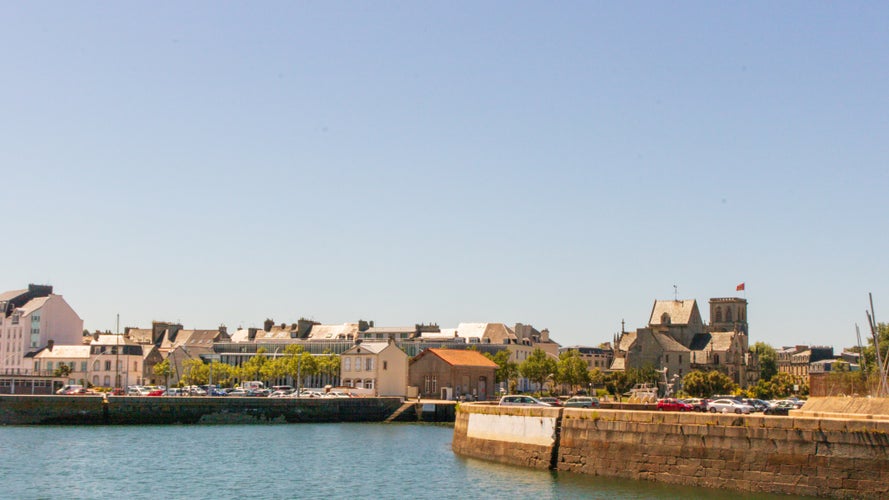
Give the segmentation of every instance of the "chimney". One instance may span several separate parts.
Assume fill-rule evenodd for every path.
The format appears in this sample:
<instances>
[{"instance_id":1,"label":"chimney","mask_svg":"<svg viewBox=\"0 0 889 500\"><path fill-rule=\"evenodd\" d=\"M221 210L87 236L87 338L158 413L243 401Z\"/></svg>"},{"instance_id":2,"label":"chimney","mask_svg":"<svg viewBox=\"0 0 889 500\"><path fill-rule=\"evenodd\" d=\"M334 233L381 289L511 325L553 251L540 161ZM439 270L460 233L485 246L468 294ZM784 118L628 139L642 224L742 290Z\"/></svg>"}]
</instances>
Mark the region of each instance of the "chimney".
<instances>
[{"instance_id":1,"label":"chimney","mask_svg":"<svg viewBox=\"0 0 889 500\"><path fill-rule=\"evenodd\" d=\"M47 341L47 349L50 351L52 351L54 346L54 340L51 339Z\"/></svg>"},{"instance_id":2,"label":"chimney","mask_svg":"<svg viewBox=\"0 0 889 500\"><path fill-rule=\"evenodd\" d=\"M266 319L264 323L264 331L269 332L270 332L275 323L274 324L274 320L270 319Z\"/></svg>"}]
</instances>

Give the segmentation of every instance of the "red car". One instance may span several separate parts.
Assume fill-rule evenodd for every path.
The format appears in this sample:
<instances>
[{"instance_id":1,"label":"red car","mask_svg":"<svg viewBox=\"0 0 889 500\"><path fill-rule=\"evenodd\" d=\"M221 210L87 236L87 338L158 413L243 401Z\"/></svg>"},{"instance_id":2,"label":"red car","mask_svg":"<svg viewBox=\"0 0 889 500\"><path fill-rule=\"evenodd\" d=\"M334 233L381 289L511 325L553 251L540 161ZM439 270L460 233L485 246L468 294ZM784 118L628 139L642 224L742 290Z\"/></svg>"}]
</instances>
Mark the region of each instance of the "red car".
<instances>
[{"instance_id":1,"label":"red car","mask_svg":"<svg viewBox=\"0 0 889 500\"><path fill-rule=\"evenodd\" d=\"M658 400L657 405L658 411L692 411L694 410L693 406L678 400L671 398L667 398Z\"/></svg>"},{"instance_id":2,"label":"red car","mask_svg":"<svg viewBox=\"0 0 889 500\"><path fill-rule=\"evenodd\" d=\"M147 396L156 397L163 396L165 392L163 389L155 389L148 392Z\"/></svg>"}]
</instances>

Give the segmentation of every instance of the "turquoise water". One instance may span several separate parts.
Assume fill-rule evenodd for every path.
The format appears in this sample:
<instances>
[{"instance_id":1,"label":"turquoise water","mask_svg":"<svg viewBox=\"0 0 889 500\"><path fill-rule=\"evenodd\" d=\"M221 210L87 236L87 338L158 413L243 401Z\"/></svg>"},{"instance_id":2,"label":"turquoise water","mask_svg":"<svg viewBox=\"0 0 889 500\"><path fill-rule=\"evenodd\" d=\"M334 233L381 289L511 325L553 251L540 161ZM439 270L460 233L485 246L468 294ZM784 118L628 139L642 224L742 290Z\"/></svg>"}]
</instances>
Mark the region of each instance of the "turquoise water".
<instances>
[{"instance_id":1,"label":"turquoise water","mask_svg":"<svg viewBox=\"0 0 889 500\"><path fill-rule=\"evenodd\" d=\"M458 457L450 449L453 427L416 424L299 424L269 425L62 427L0 427L0 498L27 499L70 499L93 498L157 499L200 498L225 499L255 498L262 499L335 498L362 499L406 498L422 499L503 498L532 498L536 500L571 498L673 499L704 498L790 498L760 495L747 497L724 491L659 485L655 483L617 480L525 469Z\"/></svg>"}]
</instances>

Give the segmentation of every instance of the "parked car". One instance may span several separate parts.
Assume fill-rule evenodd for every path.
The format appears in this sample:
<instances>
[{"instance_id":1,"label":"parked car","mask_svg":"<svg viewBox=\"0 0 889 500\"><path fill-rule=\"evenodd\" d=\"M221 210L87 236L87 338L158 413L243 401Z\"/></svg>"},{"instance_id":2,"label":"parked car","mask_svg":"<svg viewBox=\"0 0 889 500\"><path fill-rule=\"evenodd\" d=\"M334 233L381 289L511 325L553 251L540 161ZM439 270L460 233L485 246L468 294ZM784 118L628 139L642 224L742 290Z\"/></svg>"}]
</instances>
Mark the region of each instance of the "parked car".
<instances>
[{"instance_id":1,"label":"parked car","mask_svg":"<svg viewBox=\"0 0 889 500\"><path fill-rule=\"evenodd\" d=\"M769 407L769 404L762 400L753 398L746 398L741 401L753 407L755 412L762 412Z\"/></svg>"},{"instance_id":2,"label":"parked car","mask_svg":"<svg viewBox=\"0 0 889 500\"><path fill-rule=\"evenodd\" d=\"M694 410L693 406L684 402L683 401L671 398L666 398L658 400L657 405L657 411L692 411Z\"/></svg>"},{"instance_id":3,"label":"parked car","mask_svg":"<svg viewBox=\"0 0 889 500\"><path fill-rule=\"evenodd\" d=\"M789 415L790 410L794 410L798 408L791 402L787 401L778 401L773 404L768 406L763 412L766 415Z\"/></svg>"},{"instance_id":4,"label":"parked car","mask_svg":"<svg viewBox=\"0 0 889 500\"><path fill-rule=\"evenodd\" d=\"M711 400L707 399L699 398L685 399L684 402L692 406L693 411L700 412L704 412L708 411L708 405Z\"/></svg>"},{"instance_id":5,"label":"parked car","mask_svg":"<svg viewBox=\"0 0 889 500\"><path fill-rule=\"evenodd\" d=\"M162 389L153 389L147 393L146 396L155 397L159 397L164 395L166 391Z\"/></svg>"},{"instance_id":6,"label":"parked car","mask_svg":"<svg viewBox=\"0 0 889 500\"><path fill-rule=\"evenodd\" d=\"M65 395L72 394L81 389L83 389L83 385L68 384L70 385L64 385L63 387L56 391L56 394Z\"/></svg>"},{"instance_id":7,"label":"parked car","mask_svg":"<svg viewBox=\"0 0 889 500\"><path fill-rule=\"evenodd\" d=\"M551 406L561 407L564 404L558 398L554 397L542 397L538 399L540 400L539 401L549 404Z\"/></svg>"},{"instance_id":8,"label":"parked car","mask_svg":"<svg viewBox=\"0 0 889 500\"><path fill-rule=\"evenodd\" d=\"M233 397L244 397L248 395L247 391L244 389L237 388L227 392L227 395Z\"/></svg>"},{"instance_id":9,"label":"parked car","mask_svg":"<svg viewBox=\"0 0 889 500\"><path fill-rule=\"evenodd\" d=\"M499 404L500 406L545 406L547 407L552 406L533 397L524 395L508 395L501 397Z\"/></svg>"},{"instance_id":10,"label":"parked car","mask_svg":"<svg viewBox=\"0 0 889 500\"><path fill-rule=\"evenodd\" d=\"M586 408L600 408L600 403L598 398L591 397L587 396L574 396L566 401L564 405L565 407Z\"/></svg>"},{"instance_id":11,"label":"parked car","mask_svg":"<svg viewBox=\"0 0 889 500\"><path fill-rule=\"evenodd\" d=\"M713 401L708 404L708 410L712 413L725 413L748 414L753 412L753 407L749 405L739 402L733 399L719 399Z\"/></svg>"},{"instance_id":12,"label":"parked car","mask_svg":"<svg viewBox=\"0 0 889 500\"><path fill-rule=\"evenodd\" d=\"M126 395L131 396L142 396L146 395L150 391L144 387L136 385L137 386L129 386L127 389Z\"/></svg>"}]
</instances>

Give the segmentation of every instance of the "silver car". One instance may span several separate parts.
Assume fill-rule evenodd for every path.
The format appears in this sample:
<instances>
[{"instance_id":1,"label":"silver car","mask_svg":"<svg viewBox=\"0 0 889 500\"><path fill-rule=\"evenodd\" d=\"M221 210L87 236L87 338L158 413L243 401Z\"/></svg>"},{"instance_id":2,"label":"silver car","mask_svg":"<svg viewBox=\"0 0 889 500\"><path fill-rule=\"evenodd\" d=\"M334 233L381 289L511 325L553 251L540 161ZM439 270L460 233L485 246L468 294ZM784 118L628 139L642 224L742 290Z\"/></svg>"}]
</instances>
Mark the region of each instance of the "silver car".
<instances>
[{"instance_id":1,"label":"silver car","mask_svg":"<svg viewBox=\"0 0 889 500\"><path fill-rule=\"evenodd\" d=\"M709 403L708 404L708 410L712 413L726 413L749 414L755 410L752 406L730 399L718 399Z\"/></svg>"},{"instance_id":2,"label":"silver car","mask_svg":"<svg viewBox=\"0 0 889 500\"><path fill-rule=\"evenodd\" d=\"M549 407L551 405L530 396L520 395L506 395L501 398L499 404L502 406L544 406Z\"/></svg>"}]
</instances>

